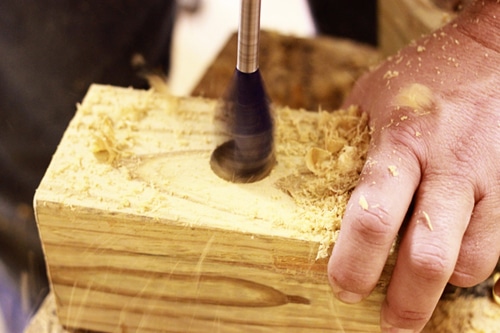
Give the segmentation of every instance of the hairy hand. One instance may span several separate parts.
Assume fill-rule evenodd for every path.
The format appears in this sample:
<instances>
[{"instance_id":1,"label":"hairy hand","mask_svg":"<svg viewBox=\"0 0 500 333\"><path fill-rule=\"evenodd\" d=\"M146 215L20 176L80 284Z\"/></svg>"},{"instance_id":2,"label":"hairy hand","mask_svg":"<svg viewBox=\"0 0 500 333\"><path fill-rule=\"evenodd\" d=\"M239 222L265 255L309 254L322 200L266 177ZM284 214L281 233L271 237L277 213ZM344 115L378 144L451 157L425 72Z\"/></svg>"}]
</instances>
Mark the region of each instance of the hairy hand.
<instances>
[{"instance_id":1,"label":"hairy hand","mask_svg":"<svg viewBox=\"0 0 500 333\"><path fill-rule=\"evenodd\" d=\"M369 114L373 132L371 146L360 180L347 206L340 233L328 265L330 282L336 295L343 301L355 303L367 296L376 285L394 240L401 230L401 238L398 256L381 314L381 325L384 332L398 332L393 328L403 328L412 331L420 331L429 320L447 282L463 287L475 285L488 277L497 263L500 252L500 27L492 23L500 13L500 5L495 1L477 1L454 22L409 46L358 81L345 105L356 104Z\"/></svg>"}]
</instances>

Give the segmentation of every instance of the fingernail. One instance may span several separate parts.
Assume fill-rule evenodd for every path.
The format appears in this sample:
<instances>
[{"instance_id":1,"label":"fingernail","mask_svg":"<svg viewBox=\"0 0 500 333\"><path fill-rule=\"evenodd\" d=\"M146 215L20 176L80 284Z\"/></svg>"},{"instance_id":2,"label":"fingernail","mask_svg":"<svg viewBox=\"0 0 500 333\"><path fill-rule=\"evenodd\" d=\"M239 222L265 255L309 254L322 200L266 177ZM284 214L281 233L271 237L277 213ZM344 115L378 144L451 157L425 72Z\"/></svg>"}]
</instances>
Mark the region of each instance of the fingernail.
<instances>
[{"instance_id":1,"label":"fingernail","mask_svg":"<svg viewBox=\"0 0 500 333\"><path fill-rule=\"evenodd\" d=\"M362 295L346 291L341 291L336 294L336 295L338 299L345 303L351 304L358 303L363 300L363 296Z\"/></svg>"},{"instance_id":2,"label":"fingernail","mask_svg":"<svg viewBox=\"0 0 500 333\"><path fill-rule=\"evenodd\" d=\"M381 328L381 332L384 333L416 333L417 331L410 329L403 329L394 327L389 324L383 320L382 319Z\"/></svg>"},{"instance_id":3,"label":"fingernail","mask_svg":"<svg viewBox=\"0 0 500 333\"><path fill-rule=\"evenodd\" d=\"M350 304L358 303L364 299L363 295L347 291L344 290L338 286L335 282L333 276L330 280L330 285L333 292L336 298L345 303Z\"/></svg>"},{"instance_id":4,"label":"fingernail","mask_svg":"<svg viewBox=\"0 0 500 333\"><path fill-rule=\"evenodd\" d=\"M383 333L416 333L417 331L410 329L402 329L394 327L383 327L381 331Z\"/></svg>"}]
</instances>

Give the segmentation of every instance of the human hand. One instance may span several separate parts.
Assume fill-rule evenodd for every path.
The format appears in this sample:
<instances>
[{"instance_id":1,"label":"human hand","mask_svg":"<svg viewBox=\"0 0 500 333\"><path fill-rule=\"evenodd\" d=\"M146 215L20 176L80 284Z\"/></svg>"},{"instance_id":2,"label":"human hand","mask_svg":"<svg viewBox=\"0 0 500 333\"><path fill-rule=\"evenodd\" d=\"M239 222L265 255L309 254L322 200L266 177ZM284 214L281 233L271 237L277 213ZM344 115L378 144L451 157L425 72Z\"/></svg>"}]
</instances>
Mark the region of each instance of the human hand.
<instances>
[{"instance_id":1,"label":"human hand","mask_svg":"<svg viewBox=\"0 0 500 333\"><path fill-rule=\"evenodd\" d=\"M495 0L476 1L461 14L457 20L406 48L357 82L345 105L356 104L369 114L373 134L367 161L347 207L339 237L334 247L328 266L329 279L334 293L345 302L356 303L368 295L376 285L394 240L401 230L401 236L398 257L381 311L382 332L419 332L430 318L447 282L463 287L475 285L488 277L497 263L500 253L500 70L500 4Z\"/></svg>"}]
</instances>

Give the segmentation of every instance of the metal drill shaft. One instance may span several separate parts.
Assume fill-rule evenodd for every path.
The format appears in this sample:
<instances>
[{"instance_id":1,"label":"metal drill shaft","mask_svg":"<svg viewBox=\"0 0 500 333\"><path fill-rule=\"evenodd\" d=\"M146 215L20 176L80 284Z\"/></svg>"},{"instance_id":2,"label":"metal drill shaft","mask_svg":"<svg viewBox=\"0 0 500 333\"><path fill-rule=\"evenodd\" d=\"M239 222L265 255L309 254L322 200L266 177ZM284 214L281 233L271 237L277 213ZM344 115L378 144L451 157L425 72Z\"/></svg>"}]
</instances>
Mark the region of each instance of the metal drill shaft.
<instances>
[{"instance_id":1,"label":"metal drill shaft","mask_svg":"<svg viewBox=\"0 0 500 333\"><path fill-rule=\"evenodd\" d=\"M259 67L258 61L259 49L260 16L261 0L242 0L241 5L242 6L241 10L240 25L238 35L238 40L237 63L236 67L240 72L247 73L254 73Z\"/></svg>"}]
</instances>

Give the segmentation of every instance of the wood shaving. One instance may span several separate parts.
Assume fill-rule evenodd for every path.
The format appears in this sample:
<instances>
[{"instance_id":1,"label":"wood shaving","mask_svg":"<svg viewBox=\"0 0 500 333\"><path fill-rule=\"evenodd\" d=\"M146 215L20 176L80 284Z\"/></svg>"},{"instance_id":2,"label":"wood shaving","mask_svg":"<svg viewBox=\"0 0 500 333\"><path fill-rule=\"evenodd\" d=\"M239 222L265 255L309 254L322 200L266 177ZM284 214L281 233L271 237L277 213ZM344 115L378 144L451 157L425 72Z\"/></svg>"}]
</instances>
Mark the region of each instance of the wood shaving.
<instances>
[{"instance_id":1,"label":"wood shaving","mask_svg":"<svg viewBox=\"0 0 500 333\"><path fill-rule=\"evenodd\" d=\"M397 177L399 174L397 166L391 165L387 167L389 168L388 169L391 174L393 177Z\"/></svg>"},{"instance_id":2,"label":"wood shaving","mask_svg":"<svg viewBox=\"0 0 500 333\"><path fill-rule=\"evenodd\" d=\"M329 166L331 162L332 154L327 150L316 147L312 147L307 153L305 159L306 165L308 169L316 175L320 175L328 170Z\"/></svg>"},{"instance_id":3,"label":"wood shaving","mask_svg":"<svg viewBox=\"0 0 500 333\"><path fill-rule=\"evenodd\" d=\"M303 168L277 182L276 186L292 197L297 205L303 209L303 218L298 220L301 225L295 225L287 222L287 227L321 238L318 258L328 257L328 249L334 242L337 236L345 209L351 193L357 183L365 161L370 139L368 116L357 108L353 106L346 110L338 110L334 112L320 112L319 116L306 111L302 113L285 109L276 114L277 135L277 154L303 156ZM294 112L293 117L289 117L288 112Z\"/></svg>"},{"instance_id":4,"label":"wood shaving","mask_svg":"<svg viewBox=\"0 0 500 333\"><path fill-rule=\"evenodd\" d=\"M426 326L422 332L425 333L456 333L460 332L477 333L493 333L500 332L499 320L500 316L500 307L493 304L488 297L461 297L450 300L443 300L435 310L431 320Z\"/></svg>"},{"instance_id":5,"label":"wood shaving","mask_svg":"<svg viewBox=\"0 0 500 333\"><path fill-rule=\"evenodd\" d=\"M369 205L366 199L363 195L361 195L358 202L360 206L363 210L367 210L369 207Z\"/></svg>"},{"instance_id":6,"label":"wood shaving","mask_svg":"<svg viewBox=\"0 0 500 333\"><path fill-rule=\"evenodd\" d=\"M387 71L384 75L383 78L389 80L398 76L399 76L399 72L397 71L392 71L391 70Z\"/></svg>"},{"instance_id":7,"label":"wood shaving","mask_svg":"<svg viewBox=\"0 0 500 333\"><path fill-rule=\"evenodd\" d=\"M422 84L417 83L413 83L401 89L401 90L396 96L394 101L395 107L404 107L411 108L418 115L424 115L429 113L433 107L435 103L432 91L431 92L430 88Z\"/></svg>"},{"instance_id":8,"label":"wood shaving","mask_svg":"<svg viewBox=\"0 0 500 333\"><path fill-rule=\"evenodd\" d=\"M423 217L424 215L424 219L426 223L426 224L431 231L435 230L433 228L433 224L432 226L431 220L427 212L423 211L422 210Z\"/></svg>"}]
</instances>

